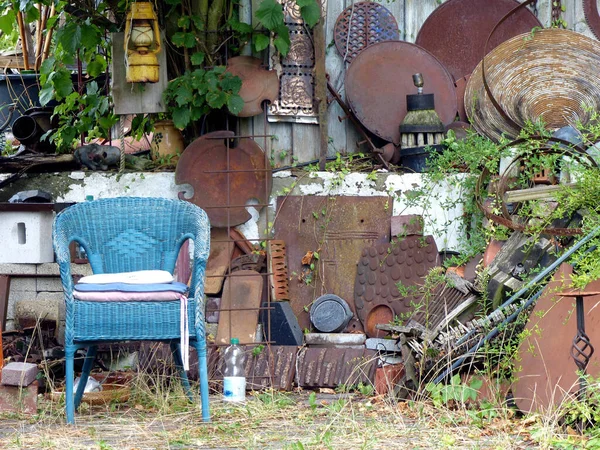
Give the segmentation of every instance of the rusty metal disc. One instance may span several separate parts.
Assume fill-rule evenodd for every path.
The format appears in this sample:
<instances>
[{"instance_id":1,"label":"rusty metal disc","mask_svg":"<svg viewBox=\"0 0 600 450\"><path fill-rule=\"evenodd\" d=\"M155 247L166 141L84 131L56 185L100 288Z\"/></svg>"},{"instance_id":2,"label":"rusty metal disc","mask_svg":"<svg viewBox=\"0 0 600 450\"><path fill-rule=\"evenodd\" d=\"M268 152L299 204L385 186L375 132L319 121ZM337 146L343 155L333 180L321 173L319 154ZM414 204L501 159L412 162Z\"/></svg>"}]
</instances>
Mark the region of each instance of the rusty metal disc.
<instances>
[{"instance_id":1,"label":"rusty metal disc","mask_svg":"<svg viewBox=\"0 0 600 450\"><path fill-rule=\"evenodd\" d=\"M548 129L557 129L563 126L577 123L588 124L593 112L600 109L600 47L596 40L572 31L553 28L517 36L503 43L485 56L486 79L492 93L505 113L520 127L516 129L498 112L489 99L483 84L481 64L477 66L467 84L464 98L467 115L476 130L497 142L503 134L510 139L516 138L527 122L542 120Z\"/></svg>"},{"instance_id":2,"label":"rusty metal disc","mask_svg":"<svg viewBox=\"0 0 600 450\"><path fill-rule=\"evenodd\" d=\"M238 56L228 60L227 67L227 71L237 76L242 80L242 84L239 94L245 102L243 109L237 116L240 117L249 117L258 115L263 112L262 103L266 100L272 102L277 99L279 92L279 79L276 72L264 69L261 60L250 56Z\"/></svg>"},{"instance_id":3,"label":"rusty metal disc","mask_svg":"<svg viewBox=\"0 0 600 450\"><path fill-rule=\"evenodd\" d=\"M417 93L411 76L416 73L424 74L424 93L433 93L435 97L435 109L444 125L454 122L457 112L457 101L454 84L451 76L441 63L430 53L418 46L407 42L395 41L388 41L375 44L362 51L354 60L347 70L345 81L347 100L355 115L366 128L376 135L389 142L399 144L400 138L399 127L407 112L406 95Z\"/></svg>"},{"instance_id":4,"label":"rusty metal disc","mask_svg":"<svg viewBox=\"0 0 600 450\"><path fill-rule=\"evenodd\" d=\"M381 4L367 1L354 3L343 11L338 17L335 25L334 34L334 41L338 51L345 61L350 62L363 50L369 46L379 42L395 40L400 40L398 25L392 13Z\"/></svg>"},{"instance_id":5,"label":"rusty metal disc","mask_svg":"<svg viewBox=\"0 0 600 450\"><path fill-rule=\"evenodd\" d=\"M455 83L456 93L458 105L458 114L461 122L468 122L468 117L465 109L464 96L466 88L470 75L466 76L456 80Z\"/></svg>"},{"instance_id":6,"label":"rusty metal disc","mask_svg":"<svg viewBox=\"0 0 600 450\"><path fill-rule=\"evenodd\" d=\"M484 56L484 48L486 40L496 25L509 11L518 6L519 2L512 0L449 0L437 8L424 22L417 36L416 43L429 51L441 61L453 76L457 80L470 74ZM513 17L506 21L495 31L488 47L488 51L494 48L511 37L530 31L535 27L541 27L541 24L534 14L525 8L515 13Z\"/></svg>"},{"instance_id":7,"label":"rusty metal disc","mask_svg":"<svg viewBox=\"0 0 600 450\"><path fill-rule=\"evenodd\" d=\"M600 15L598 9L597 0L583 0L583 10L584 16L589 27L591 32L597 37L595 38L600 38Z\"/></svg>"},{"instance_id":8,"label":"rusty metal disc","mask_svg":"<svg viewBox=\"0 0 600 450\"><path fill-rule=\"evenodd\" d=\"M260 146L252 139L241 139L235 148L231 142L234 133L230 131L217 131L205 135L192 142L184 151L177 165L175 176L175 184L190 184L194 189L193 197L186 199L205 209L213 227L235 226L246 222L252 217L244 205L252 199L256 199L260 205L267 203L271 189L272 173L266 163L264 153ZM226 142L230 142L228 150ZM262 206L255 207L260 210Z\"/></svg>"}]
</instances>

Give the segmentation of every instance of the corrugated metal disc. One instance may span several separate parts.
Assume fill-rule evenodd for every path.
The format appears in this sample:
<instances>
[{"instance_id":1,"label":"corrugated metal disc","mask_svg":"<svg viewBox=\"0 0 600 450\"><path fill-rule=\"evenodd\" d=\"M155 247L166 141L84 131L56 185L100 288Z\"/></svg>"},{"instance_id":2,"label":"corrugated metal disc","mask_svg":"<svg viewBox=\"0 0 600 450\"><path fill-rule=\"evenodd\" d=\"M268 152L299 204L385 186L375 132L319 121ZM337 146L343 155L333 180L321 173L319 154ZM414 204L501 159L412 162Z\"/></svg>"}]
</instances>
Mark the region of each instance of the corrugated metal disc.
<instances>
[{"instance_id":1,"label":"corrugated metal disc","mask_svg":"<svg viewBox=\"0 0 600 450\"><path fill-rule=\"evenodd\" d=\"M600 47L597 41L579 33L560 29L546 29L520 35L510 39L494 49L485 57L486 79L492 93L504 111L521 128L529 121L543 120L548 129L557 129L566 125L574 125L579 121L585 125L591 118L591 111L600 110ZM497 142L503 133L508 139L515 139L519 132L504 119L491 103L484 87L480 62L467 84L464 100L466 112L476 130Z\"/></svg>"}]
</instances>

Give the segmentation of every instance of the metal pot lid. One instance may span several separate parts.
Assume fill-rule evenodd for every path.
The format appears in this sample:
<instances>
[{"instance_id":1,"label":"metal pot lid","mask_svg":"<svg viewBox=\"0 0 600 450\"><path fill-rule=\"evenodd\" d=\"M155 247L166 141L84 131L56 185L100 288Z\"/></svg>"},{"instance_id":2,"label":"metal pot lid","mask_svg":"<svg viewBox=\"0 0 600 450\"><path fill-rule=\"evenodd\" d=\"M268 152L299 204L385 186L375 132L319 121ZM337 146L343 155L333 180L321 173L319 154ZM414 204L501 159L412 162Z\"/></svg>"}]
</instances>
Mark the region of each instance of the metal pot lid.
<instances>
[{"instance_id":1,"label":"metal pot lid","mask_svg":"<svg viewBox=\"0 0 600 450\"><path fill-rule=\"evenodd\" d=\"M465 109L474 128L497 142L503 134L509 139L515 139L528 121L542 120L548 129L557 129L579 121L584 125L590 121L592 112L600 109L600 57L600 47L597 41L582 34L562 29L546 29L514 37L492 50L485 58L486 78L490 90L505 113L518 127L518 129L503 117L490 101L483 84L481 64L477 66L467 84L464 97Z\"/></svg>"},{"instance_id":2,"label":"metal pot lid","mask_svg":"<svg viewBox=\"0 0 600 450\"><path fill-rule=\"evenodd\" d=\"M318 331L325 332L340 332L344 330L353 315L347 302L337 295L331 294L326 294L315 300L310 310L310 316L311 322Z\"/></svg>"},{"instance_id":3,"label":"metal pot lid","mask_svg":"<svg viewBox=\"0 0 600 450\"><path fill-rule=\"evenodd\" d=\"M346 72L345 84L347 100L354 113L361 123L374 134L389 142L400 144L400 134L399 127L407 112L406 94L416 94L416 88L413 83L412 74L423 73L424 83L424 93L434 93L436 110L445 126L454 121L458 109L454 83L450 74L434 56L417 45L401 41L387 41L375 44L362 51L354 60Z\"/></svg>"},{"instance_id":4,"label":"metal pot lid","mask_svg":"<svg viewBox=\"0 0 600 450\"><path fill-rule=\"evenodd\" d=\"M337 50L345 61L350 62L362 51L369 46L379 42L394 40L399 40L400 38L397 21L389 10L379 3L366 1L354 3L343 11L338 17L334 29L334 40Z\"/></svg>"},{"instance_id":5,"label":"metal pot lid","mask_svg":"<svg viewBox=\"0 0 600 450\"><path fill-rule=\"evenodd\" d=\"M428 50L441 61L456 80L470 74L483 57L486 40L498 22L511 10L518 6L519 2L512 0L449 0L437 8L433 12L424 22L417 36L416 44ZM488 52L506 40L521 33L530 32L533 28L542 26L534 14L526 8L522 8L496 30L488 46Z\"/></svg>"},{"instance_id":6,"label":"metal pot lid","mask_svg":"<svg viewBox=\"0 0 600 450\"><path fill-rule=\"evenodd\" d=\"M241 139L235 148L232 143L227 150L226 139L231 139L235 134L230 131L216 131L205 135L195 140L185 149L178 162L175 175L175 184L190 184L194 189L194 195L187 200L205 209L212 227L223 227L239 225L250 219L251 215L244 206L249 200L256 199L259 205L267 204L271 190L272 175L263 151L252 138ZM256 206L257 211L263 206Z\"/></svg>"}]
</instances>

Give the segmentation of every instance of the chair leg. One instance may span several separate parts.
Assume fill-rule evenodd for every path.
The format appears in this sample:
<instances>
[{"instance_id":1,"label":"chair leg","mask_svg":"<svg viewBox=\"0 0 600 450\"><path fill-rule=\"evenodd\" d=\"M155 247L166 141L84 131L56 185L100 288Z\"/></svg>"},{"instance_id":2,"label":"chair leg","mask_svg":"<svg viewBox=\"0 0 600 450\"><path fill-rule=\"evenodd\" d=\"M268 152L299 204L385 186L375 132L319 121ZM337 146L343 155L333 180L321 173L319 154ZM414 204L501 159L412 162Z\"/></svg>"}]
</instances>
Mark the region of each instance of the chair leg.
<instances>
[{"instance_id":1,"label":"chair leg","mask_svg":"<svg viewBox=\"0 0 600 450\"><path fill-rule=\"evenodd\" d=\"M88 348L83 367L82 372L78 386L74 399L74 409L77 410L80 404L84 391L86 385L91 371L94 365L96 357L97 351L97 346L93 345Z\"/></svg>"},{"instance_id":2,"label":"chair leg","mask_svg":"<svg viewBox=\"0 0 600 450\"><path fill-rule=\"evenodd\" d=\"M202 418L204 422L210 422L209 395L208 377L207 362L207 354L205 342L197 342L196 347L198 358L198 363L200 387L200 391L202 410Z\"/></svg>"},{"instance_id":3,"label":"chair leg","mask_svg":"<svg viewBox=\"0 0 600 450\"><path fill-rule=\"evenodd\" d=\"M172 351L174 361L177 369L180 380L184 388L186 395L191 402L193 402L193 395L186 371L183 368L183 364L180 345L177 343L170 343L171 353Z\"/></svg>"},{"instance_id":4,"label":"chair leg","mask_svg":"<svg viewBox=\"0 0 600 450\"><path fill-rule=\"evenodd\" d=\"M74 361L75 347L70 346L66 346L65 352L66 364L66 377L65 396L66 412L67 424L74 424L74 400L73 395L74 373Z\"/></svg>"}]
</instances>

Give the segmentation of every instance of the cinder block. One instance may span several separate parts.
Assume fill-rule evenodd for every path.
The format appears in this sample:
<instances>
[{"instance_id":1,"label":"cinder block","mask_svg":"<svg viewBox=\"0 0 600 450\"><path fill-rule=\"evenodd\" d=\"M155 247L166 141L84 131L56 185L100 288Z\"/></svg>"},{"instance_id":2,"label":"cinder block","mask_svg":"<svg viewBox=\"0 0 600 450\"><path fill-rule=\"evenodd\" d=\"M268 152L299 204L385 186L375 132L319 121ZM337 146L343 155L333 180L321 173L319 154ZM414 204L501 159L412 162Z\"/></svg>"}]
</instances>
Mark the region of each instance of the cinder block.
<instances>
[{"instance_id":1,"label":"cinder block","mask_svg":"<svg viewBox=\"0 0 600 450\"><path fill-rule=\"evenodd\" d=\"M36 284L36 280L32 274L32 277L22 278L18 278L12 277L10 286L11 292L15 291L35 293L37 291Z\"/></svg>"},{"instance_id":2,"label":"cinder block","mask_svg":"<svg viewBox=\"0 0 600 450\"><path fill-rule=\"evenodd\" d=\"M60 277L54 277L52 278L37 278L37 292L62 292L63 288Z\"/></svg>"},{"instance_id":3,"label":"cinder block","mask_svg":"<svg viewBox=\"0 0 600 450\"><path fill-rule=\"evenodd\" d=\"M33 263L54 262L54 255L52 245L52 227L54 216L53 212L0 212L0 241L3 245L3 250L0 254L0 263Z\"/></svg>"},{"instance_id":4,"label":"cinder block","mask_svg":"<svg viewBox=\"0 0 600 450\"><path fill-rule=\"evenodd\" d=\"M0 412L5 413L12 413L32 415L37 414L38 382L34 381L31 385L23 388L14 386L8 386L0 385Z\"/></svg>"},{"instance_id":5,"label":"cinder block","mask_svg":"<svg viewBox=\"0 0 600 450\"><path fill-rule=\"evenodd\" d=\"M16 329L16 325L14 320L12 319L7 319L5 324L6 330L4 331L15 331Z\"/></svg>"},{"instance_id":6,"label":"cinder block","mask_svg":"<svg viewBox=\"0 0 600 450\"><path fill-rule=\"evenodd\" d=\"M0 274L36 274L36 264L27 264L5 263L0 263Z\"/></svg>"},{"instance_id":7,"label":"cinder block","mask_svg":"<svg viewBox=\"0 0 600 450\"><path fill-rule=\"evenodd\" d=\"M38 371L37 365L31 363L19 362L11 362L2 368L2 376L1 380L3 385L24 387L30 385L36 378Z\"/></svg>"},{"instance_id":8,"label":"cinder block","mask_svg":"<svg viewBox=\"0 0 600 450\"><path fill-rule=\"evenodd\" d=\"M52 275L56 275L57 277L60 275L59 268L58 264L54 263L46 263L37 265L37 274ZM75 264L71 263L71 273L74 275L80 275L84 276L93 274L89 264Z\"/></svg>"}]
</instances>

